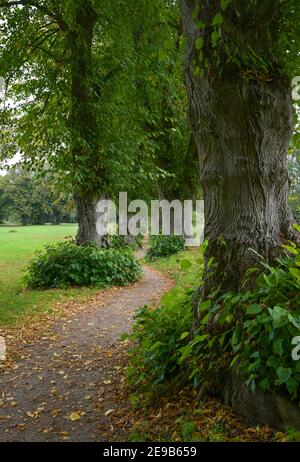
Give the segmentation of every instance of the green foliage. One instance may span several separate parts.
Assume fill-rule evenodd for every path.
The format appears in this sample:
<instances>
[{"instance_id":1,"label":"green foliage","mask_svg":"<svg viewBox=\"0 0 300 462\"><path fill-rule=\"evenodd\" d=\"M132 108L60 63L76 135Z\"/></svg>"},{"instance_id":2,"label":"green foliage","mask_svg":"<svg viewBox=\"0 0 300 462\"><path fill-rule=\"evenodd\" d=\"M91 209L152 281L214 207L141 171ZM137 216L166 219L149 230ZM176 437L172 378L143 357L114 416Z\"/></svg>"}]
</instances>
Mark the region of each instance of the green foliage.
<instances>
[{"instance_id":1,"label":"green foliage","mask_svg":"<svg viewBox=\"0 0 300 462\"><path fill-rule=\"evenodd\" d=\"M183 191L186 186L200 189L197 168L197 154L189 152L190 131L187 121L187 97L182 76L184 54L178 4L159 0L121 0L115 3L108 0L75 0L63 1L23 2L22 9L13 2L0 2L0 60L1 76L5 78L7 86L6 98L13 103L11 106L0 104L0 161L11 158L20 152L27 166L42 171L49 168L58 174L63 184L83 195L92 193L96 198L103 193L114 199L121 190L147 199L157 197L157 180L163 183L164 193L178 197L177 191ZM96 12L96 23L91 27L92 41L88 39L90 27L82 27L83 17L90 10ZM84 92L85 98L76 98Z\"/></svg>"},{"instance_id":2,"label":"green foliage","mask_svg":"<svg viewBox=\"0 0 300 462\"><path fill-rule=\"evenodd\" d=\"M77 287L73 287L66 289L34 290L25 289L24 284L24 270L27 266L30 260L35 257L35 252L42 249L46 245L52 244L60 241L64 241L67 236L71 237L75 237L77 226L74 224L62 224L59 226L48 225L22 226L0 226L0 325L3 326L11 325L21 319L26 323L26 319L34 317L38 313L48 313L52 311L57 302L63 303L69 300L75 299L80 303L98 290L97 286Z\"/></svg>"},{"instance_id":3,"label":"green foliage","mask_svg":"<svg viewBox=\"0 0 300 462\"><path fill-rule=\"evenodd\" d=\"M267 1L257 0L249 0L246 6L244 0L221 0L215 3L198 1L194 1L195 7L192 16L201 35L201 47L198 46L200 42L196 39L195 48L202 52L195 58L194 69L201 67L201 78L205 72L210 73L213 69L219 74L231 72L256 80L267 80L269 76L275 76L287 74L291 77L297 75L299 64L299 51L300 37L297 25L299 10L299 0L276 0L270 5ZM252 25L256 23L256 29L252 31Z\"/></svg>"},{"instance_id":4,"label":"green foliage","mask_svg":"<svg viewBox=\"0 0 300 462\"><path fill-rule=\"evenodd\" d=\"M258 387L265 391L275 390L294 399L300 399L300 362L292 359L292 338L299 336L300 322L300 302L299 298L300 282L300 249L291 244L285 247L285 254L277 260L276 266L272 267L263 262L262 267L249 269L248 276L258 271L255 288L237 294L229 293L219 295L217 290L198 306L200 321L191 338L193 318L192 309L192 295L190 291L180 296L174 291L165 297L159 309L154 311L144 308L137 318L133 339L139 340L139 345L134 347L135 358L129 371L129 379L132 384L142 386L148 390L160 384L190 382L195 387L210 383L217 369L233 367L245 378L246 384L254 390Z\"/></svg>"},{"instance_id":5,"label":"green foliage","mask_svg":"<svg viewBox=\"0 0 300 462\"><path fill-rule=\"evenodd\" d=\"M54 178L45 172L43 178L37 174L23 170L22 168L14 167L4 176L0 177L0 222L19 223L24 225L33 224L40 224L51 223L56 224L74 222L76 217L73 201L70 193L59 190Z\"/></svg>"},{"instance_id":6,"label":"green foliage","mask_svg":"<svg viewBox=\"0 0 300 462\"><path fill-rule=\"evenodd\" d=\"M157 236L153 236L151 240L151 246L147 252L147 256L151 259L155 259L156 258L169 256L177 253L181 251L185 248L185 242L182 236L171 235L169 236L159 235Z\"/></svg>"},{"instance_id":7,"label":"green foliage","mask_svg":"<svg viewBox=\"0 0 300 462\"><path fill-rule=\"evenodd\" d=\"M118 234L114 235L108 236L108 238L107 247L110 248L122 250L123 249L134 249L140 247L142 243L143 237L144 236L140 235L133 237L129 240L125 238L126 237Z\"/></svg>"},{"instance_id":8,"label":"green foliage","mask_svg":"<svg viewBox=\"0 0 300 462\"><path fill-rule=\"evenodd\" d=\"M180 346L185 344L186 340L180 340L181 333L189 329L192 323L192 314L190 309L191 301L191 290L188 294L175 289L164 296L158 309L153 310L145 306L138 313L135 318L136 322L134 328L133 333L130 337L134 344L130 351L131 357L131 365L127 370L130 383L141 388L145 387L146 391L154 390L162 384L178 376L180 372L180 367L179 360L181 356Z\"/></svg>"},{"instance_id":9,"label":"green foliage","mask_svg":"<svg viewBox=\"0 0 300 462\"><path fill-rule=\"evenodd\" d=\"M45 250L37 253L37 255L30 263L27 270L26 279L28 287L41 289L65 287L70 286L87 286L92 284L103 285L124 285L136 281L141 273L141 268L132 254L113 249L103 250L99 250L93 245L79 246L72 241L47 246Z\"/></svg>"}]
</instances>

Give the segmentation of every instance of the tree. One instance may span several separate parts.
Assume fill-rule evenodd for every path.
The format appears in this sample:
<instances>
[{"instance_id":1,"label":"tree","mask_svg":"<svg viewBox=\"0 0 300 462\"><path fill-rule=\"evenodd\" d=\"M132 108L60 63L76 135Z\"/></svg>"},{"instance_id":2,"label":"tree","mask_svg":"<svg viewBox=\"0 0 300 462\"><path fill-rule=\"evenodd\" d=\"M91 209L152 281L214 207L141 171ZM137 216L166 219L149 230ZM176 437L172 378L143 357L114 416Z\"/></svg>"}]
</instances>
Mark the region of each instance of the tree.
<instances>
[{"instance_id":1,"label":"tree","mask_svg":"<svg viewBox=\"0 0 300 462\"><path fill-rule=\"evenodd\" d=\"M13 168L4 176L0 178L0 216L2 221L5 220L12 223L20 223L23 225L33 224L33 225L49 223L58 224L63 220L68 223L75 218L74 207L69 193L63 192L59 190L54 178L47 174L41 178L40 175L27 172L18 166Z\"/></svg>"},{"instance_id":2,"label":"tree","mask_svg":"<svg viewBox=\"0 0 300 462\"><path fill-rule=\"evenodd\" d=\"M2 157L10 156L20 150L27 165L31 168L41 170L47 165L61 176L62 181L73 191L79 221L78 242L82 243L97 239L95 213L95 204L100 197L111 195L132 167L132 159L135 148L139 143L138 132L134 138L132 134L135 124L133 109L133 90L128 71L133 65L130 35L131 16L124 16L123 11L133 6L132 2L121 2L117 5L107 1L72 1L67 2L46 0L40 2L21 0L19 1L0 1L1 29L1 72L7 81L7 97L13 101L13 105L6 107L2 114ZM127 139L123 136L127 132Z\"/></svg>"},{"instance_id":3,"label":"tree","mask_svg":"<svg viewBox=\"0 0 300 462\"><path fill-rule=\"evenodd\" d=\"M291 98L290 73L298 64L299 35L297 23L299 16L299 2L278 0L252 0L246 3L241 0L181 0L181 10L187 42L187 54L185 74L190 104L190 119L198 149L205 206L205 236L208 241L206 253L206 270L201 294L204 298L217 287L227 291L240 291L247 268L257 265L258 253L268 262L273 262L281 251L281 245L288 240L300 240L293 226L293 219L288 204L289 182L286 160L287 149L293 132L293 111ZM213 271L211 265L212 259L216 262Z\"/></svg>"},{"instance_id":4,"label":"tree","mask_svg":"<svg viewBox=\"0 0 300 462\"><path fill-rule=\"evenodd\" d=\"M11 156L20 149L25 162L30 168L42 170L47 166L58 173L65 185L73 191L79 223L78 242L82 243L97 239L95 224L95 203L102 197L115 197L120 190L136 190L135 186L148 184L149 191L161 172L152 161L156 139L151 140L145 126L146 117L150 117L155 105L160 104L154 83L163 78L164 85L169 85L171 73L165 71L169 65L166 60L158 65L164 43L170 34L172 43L176 34L169 31L175 30L172 16L178 13L173 2L158 0L144 0L138 4L132 0L116 2L104 1L61 1L45 0L37 2L33 0L8 1L2 0L0 4L1 49L0 56L2 73L7 83L7 95L14 103L2 112L2 157ZM151 99L147 112L141 90L145 85ZM181 95L183 86L177 70L172 82L180 83ZM178 119L186 119L181 106Z\"/></svg>"}]
</instances>

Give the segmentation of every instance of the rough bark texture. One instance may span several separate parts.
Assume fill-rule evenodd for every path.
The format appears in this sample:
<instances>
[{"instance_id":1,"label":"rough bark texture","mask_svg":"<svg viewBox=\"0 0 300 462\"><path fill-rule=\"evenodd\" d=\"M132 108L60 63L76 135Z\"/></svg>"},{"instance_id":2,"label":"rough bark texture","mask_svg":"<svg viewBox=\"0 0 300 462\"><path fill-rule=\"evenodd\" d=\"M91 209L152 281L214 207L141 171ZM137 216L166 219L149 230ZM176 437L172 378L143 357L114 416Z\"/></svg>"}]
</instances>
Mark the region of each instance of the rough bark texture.
<instances>
[{"instance_id":1,"label":"rough bark texture","mask_svg":"<svg viewBox=\"0 0 300 462\"><path fill-rule=\"evenodd\" d=\"M180 0L187 43L187 51L185 75L190 104L190 119L198 150L200 165L200 178L204 196L205 210L205 238L209 241L205 256L206 266L203 285L195 298L194 310L196 328L199 321L198 307L199 299L206 298L210 292L218 287L224 292L241 290L246 270L250 267L258 265L258 253L271 264L281 251L281 245L288 240L300 240L292 226L293 220L288 204L289 180L286 162L286 155L293 128L293 117L291 97L288 79L281 75L279 68L266 75L253 66L250 71L238 63L227 65L226 50L221 47L216 53L211 41L212 27L207 27L201 33L195 24L201 20L205 24L211 24L220 7L220 2L216 0ZM228 369L224 371L216 371L216 377L209 391L214 393L251 422L266 423L276 428L284 429L285 425L300 426L299 408L276 394L265 394L259 391L253 394L235 371ZM227 19L223 39L226 44L243 43L239 58L249 48L271 62L274 58L271 51L267 57L269 41L276 36L276 17L257 15L253 5L245 10L240 0L232 0L228 10L221 12ZM207 62L200 73L194 70L200 53L196 48L196 39L201 36L203 43L203 54ZM272 7L270 0L259 3L257 7L278 13L278 9ZM207 330L218 329L218 316L215 316ZM211 267L206 263L212 259L216 263ZM235 7L242 13L237 16ZM247 14L249 19L247 28Z\"/></svg>"},{"instance_id":2,"label":"rough bark texture","mask_svg":"<svg viewBox=\"0 0 300 462\"><path fill-rule=\"evenodd\" d=\"M93 181L88 179L89 175L93 175L97 161L99 148L98 141L98 131L95 107L95 95L93 87L93 66L92 57L93 35L97 17L90 1L82 0L77 0L74 4L73 24L69 36L70 47L72 52L71 61L71 77L72 81L71 96L71 115L70 119L71 141L71 162L76 192L74 196L79 227L76 241L81 244L97 241L101 245L96 232L96 203L99 196L93 189Z\"/></svg>"},{"instance_id":3,"label":"rough bark texture","mask_svg":"<svg viewBox=\"0 0 300 462\"><path fill-rule=\"evenodd\" d=\"M205 280L204 296L221 283L226 290L240 290L245 270L257 263L257 256L249 249L253 249L269 261L273 260L283 242L293 237L293 219L288 206L289 181L286 163L286 154L293 127L293 116L289 84L287 79L278 77L265 82L255 78L248 79L240 72L207 72L201 77L194 74L193 61L196 55L195 40L199 33L192 18L192 14L197 2L193 0L182 0L182 13L188 44L186 67L185 74L190 103L190 119L197 145L200 163L200 177L204 195L205 207L205 238L209 240L206 256L206 261L213 257L218 266L216 273Z\"/></svg>"},{"instance_id":4,"label":"rough bark texture","mask_svg":"<svg viewBox=\"0 0 300 462\"><path fill-rule=\"evenodd\" d=\"M288 428L292 428L300 430L300 409L297 402L290 402L287 398L276 393L270 393L266 394L262 390L258 389L254 392L245 384L245 381L236 371L227 369L218 371L213 392L210 393L223 399L224 404L233 407L250 425L267 425L274 429L284 431Z\"/></svg>"},{"instance_id":5,"label":"rough bark texture","mask_svg":"<svg viewBox=\"0 0 300 462\"><path fill-rule=\"evenodd\" d=\"M97 241L98 238L96 228L96 202L92 196L84 196L83 194L74 195L74 201L76 206L78 225L78 230L76 240L78 244L83 244L91 242Z\"/></svg>"}]
</instances>

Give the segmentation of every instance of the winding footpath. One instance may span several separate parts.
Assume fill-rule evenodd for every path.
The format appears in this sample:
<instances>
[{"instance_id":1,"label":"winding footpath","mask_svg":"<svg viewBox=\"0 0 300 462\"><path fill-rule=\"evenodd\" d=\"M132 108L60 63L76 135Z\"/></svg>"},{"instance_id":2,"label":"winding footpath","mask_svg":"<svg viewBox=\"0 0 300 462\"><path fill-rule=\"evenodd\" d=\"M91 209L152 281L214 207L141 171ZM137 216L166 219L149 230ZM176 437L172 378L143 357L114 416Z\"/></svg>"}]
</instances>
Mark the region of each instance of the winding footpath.
<instances>
[{"instance_id":1,"label":"winding footpath","mask_svg":"<svg viewBox=\"0 0 300 462\"><path fill-rule=\"evenodd\" d=\"M110 441L110 433L115 440L124 438L126 419L116 420L118 412L118 400L126 406L122 400L127 398L123 390L124 376L124 364L126 367L126 344L119 339L124 332L129 332L133 322L133 314L142 306L153 303L166 291L170 288L170 281L153 269L143 266L144 274L142 279L134 285L99 294L90 306L87 301L87 309L57 322L53 325L51 337L42 337L28 345L24 357L11 368L0 371L0 441Z\"/></svg>"}]
</instances>

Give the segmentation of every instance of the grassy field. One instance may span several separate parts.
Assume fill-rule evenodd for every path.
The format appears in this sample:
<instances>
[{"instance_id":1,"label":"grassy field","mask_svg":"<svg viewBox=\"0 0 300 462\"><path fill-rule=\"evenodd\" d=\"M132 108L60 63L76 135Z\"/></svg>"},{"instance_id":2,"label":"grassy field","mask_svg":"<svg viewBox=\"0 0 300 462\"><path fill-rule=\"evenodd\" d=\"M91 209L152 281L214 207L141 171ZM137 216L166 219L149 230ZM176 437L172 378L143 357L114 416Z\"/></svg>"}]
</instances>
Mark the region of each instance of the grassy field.
<instances>
[{"instance_id":1,"label":"grassy field","mask_svg":"<svg viewBox=\"0 0 300 462\"><path fill-rule=\"evenodd\" d=\"M68 236L75 236L77 225L71 224L65 224L57 226L50 225L21 227L0 226L0 326L11 325L21 316L28 316L34 313L49 309L54 302L75 298L83 298L91 293L94 289L89 288L79 289L35 291L25 289L23 280L24 274L24 270L28 262L34 255L35 251L41 249L44 245L56 242L63 239Z\"/></svg>"},{"instance_id":2,"label":"grassy field","mask_svg":"<svg viewBox=\"0 0 300 462\"><path fill-rule=\"evenodd\" d=\"M45 245L56 242L70 236L75 236L77 225L67 224L57 226L49 225L20 227L22 226L0 226L0 327L12 325L22 316L28 317L36 313L51 310L51 306L56 302L74 299L80 300L95 292L96 288L81 288L55 289L40 291L26 289L23 281L25 268L37 249L42 249ZM201 256L199 251L188 250L168 258L162 258L150 264L176 281L177 286L187 287L195 282L195 276L199 271L199 263ZM190 260L192 265L187 272L182 267L182 261Z\"/></svg>"}]
</instances>

